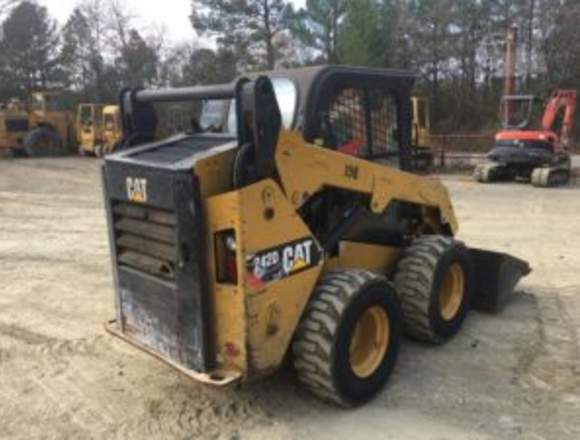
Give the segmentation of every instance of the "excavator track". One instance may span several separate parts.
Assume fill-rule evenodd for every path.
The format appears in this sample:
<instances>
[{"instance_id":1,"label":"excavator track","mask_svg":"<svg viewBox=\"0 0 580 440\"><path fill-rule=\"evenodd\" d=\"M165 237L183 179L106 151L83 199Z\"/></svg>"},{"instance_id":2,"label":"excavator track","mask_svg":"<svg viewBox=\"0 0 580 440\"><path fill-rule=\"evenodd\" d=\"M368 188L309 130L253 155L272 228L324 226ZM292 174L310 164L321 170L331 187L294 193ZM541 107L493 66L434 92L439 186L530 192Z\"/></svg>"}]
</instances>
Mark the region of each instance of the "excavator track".
<instances>
[{"instance_id":1,"label":"excavator track","mask_svg":"<svg viewBox=\"0 0 580 440\"><path fill-rule=\"evenodd\" d=\"M564 185L568 183L570 179L570 170L561 168L549 167L544 168L537 168L533 170L531 177L531 182L533 186L538 187L551 187L560 186Z\"/></svg>"},{"instance_id":2,"label":"excavator track","mask_svg":"<svg viewBox=\"0 0 580 440\"><path fill-rule=\"evenodd\" d=\"M490 183L494 182L498 180L498 173L502 166L502 165L494 163L484 163L486 164L477 165L474 171L473 176L476 181L482 183Z\"/></svg>"}]
</instances>

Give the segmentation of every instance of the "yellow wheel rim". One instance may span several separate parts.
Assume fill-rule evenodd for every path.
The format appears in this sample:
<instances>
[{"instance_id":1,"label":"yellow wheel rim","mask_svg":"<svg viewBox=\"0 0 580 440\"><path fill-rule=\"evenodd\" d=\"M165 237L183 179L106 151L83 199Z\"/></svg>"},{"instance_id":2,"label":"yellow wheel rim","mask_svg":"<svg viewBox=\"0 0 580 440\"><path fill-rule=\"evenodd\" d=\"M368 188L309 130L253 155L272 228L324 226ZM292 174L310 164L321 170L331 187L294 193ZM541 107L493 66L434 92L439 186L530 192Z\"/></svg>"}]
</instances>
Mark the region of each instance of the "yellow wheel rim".
<instances>
[{"instance_id":1,"label":"yellow wheel rim","mask_svg":"<svg viewBox=\"0 0 580 440\"><path fill-rule=\"evenodd\" d=\"M439 294L439 303L441 314L444 320L449 321L456 317L463 301L465 280L463 269L458 263L454 263L449 269L442 283Z\"/></svg>"},{"instance_id":2,"label":"yellow wheel rim","mask_svg":"<svg viewBox=\"0 0 580 440\"><path fill-rule=\"evenodd\" d=\"M388 347L390 335L389 323L389 319L385 310L379 306L372 306L361 315L356 325L350 341L349 354L351 367L355 375L359 378L363 379L372 375L382 362Z\"/></svg>"}]
</instances>

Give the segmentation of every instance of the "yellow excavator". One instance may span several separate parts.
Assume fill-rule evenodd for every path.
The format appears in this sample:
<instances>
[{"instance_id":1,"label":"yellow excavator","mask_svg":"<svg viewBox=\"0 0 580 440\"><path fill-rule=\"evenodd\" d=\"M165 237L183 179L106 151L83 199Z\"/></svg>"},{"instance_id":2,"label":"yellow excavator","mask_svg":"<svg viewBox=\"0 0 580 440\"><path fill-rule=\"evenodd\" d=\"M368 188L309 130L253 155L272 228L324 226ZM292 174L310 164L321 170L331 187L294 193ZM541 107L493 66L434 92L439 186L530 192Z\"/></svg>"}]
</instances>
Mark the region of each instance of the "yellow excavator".
<instances>
[{"instance_id":1,"label":"yellow excavator","mask_svg":"<svg viewBox=\"0 0 580 440\"><path fill-rule=\"evenodd\" d=\"M269 375L290 358L300 381L316 396L344 407L363 404L377 394L394 370L403 334L430 344L443 344L458 333L471 309L498 310L508 301L518 280L530 271L528 263L506 254L472 248L455 237L459 226L447 189L438 179L413 174L411 150L412 112L410 98L415 76L403 71L334 66L324 66L243 76L230 84L161 90L135 90L122 93L121 108L126 149L105 157L103 177L114 276L116 317L107 324L108 331L199 381L216 385L252 381ZM156 135L161 118L160 104L177 101L202 104L181 132L160 140Z\"/></svg>"}]
</instances>

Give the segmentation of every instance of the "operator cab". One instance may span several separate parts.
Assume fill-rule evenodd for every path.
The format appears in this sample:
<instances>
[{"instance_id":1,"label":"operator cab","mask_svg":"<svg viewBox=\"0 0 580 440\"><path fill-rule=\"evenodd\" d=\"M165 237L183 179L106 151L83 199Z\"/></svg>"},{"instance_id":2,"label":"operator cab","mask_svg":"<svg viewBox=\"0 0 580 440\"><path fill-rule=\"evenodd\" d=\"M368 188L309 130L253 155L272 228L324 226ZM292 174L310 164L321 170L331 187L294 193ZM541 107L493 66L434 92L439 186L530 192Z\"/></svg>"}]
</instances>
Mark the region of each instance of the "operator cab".
<instances>
[{"instance_id":1,"label":"operator cab","mask_svg":"<svg viewBox=\"0 0 580 440\"><path fill-rule=\"evenodd\" d=\"M539 97L531 95L510 95L508 96L503 96L500 105L501 122L503 130L512 130L517 129L522 130L539 129L542 113L542 101Z\"/></svg>"},{"instance_id":2,"label":"operator cab","mask_svg":"<svg viewBox=\"0 0 580 440\"><path fill-rule=\"evenodd\" d=\"M231 92L225 96L202 96L171 103L160 101L145 104L133 101L134 91L125 92L122 99L125 146L131 146L168 138L172 136L207 136L233 140L238 138L239 123L234 90L244 79L254 80L260 77L267 77L271 82L280 112L282 128L300 131L306 141L325 148L403 169L410 169L410 135L411 129L410 94L414 81L414 76L408 72L382 69L363 69L339 66L320 66L253 74L238 79L231 84L217 87L229 87Z\"/></svg>"}]
</instances>

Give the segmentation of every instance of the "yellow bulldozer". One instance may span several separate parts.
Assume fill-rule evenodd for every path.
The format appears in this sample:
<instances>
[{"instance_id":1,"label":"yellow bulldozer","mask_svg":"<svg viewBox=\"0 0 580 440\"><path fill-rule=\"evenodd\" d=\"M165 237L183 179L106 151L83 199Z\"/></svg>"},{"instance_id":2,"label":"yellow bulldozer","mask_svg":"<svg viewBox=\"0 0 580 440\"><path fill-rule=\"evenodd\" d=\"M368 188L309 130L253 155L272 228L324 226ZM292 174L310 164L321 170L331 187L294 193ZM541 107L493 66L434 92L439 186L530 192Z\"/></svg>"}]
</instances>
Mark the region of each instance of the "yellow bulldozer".
<instances>
[{"instance_id":1,"label":"yellow bulldozer","mask_svg":"<svg viewBox=\"0 0 580 440\"><path fill-rule=\"evenodd\" d=\"M93 155L97 157L102 157L112 152L116 149L121 138L120 113L119 107L115 105L107 105L91 103L83 103L78 106L76 128L77 126L77 139L79 146L79 154L84 155Z\"/></svg>"},{"instance_id":2,"label":"yellow bulldozer","mask_svg":"<svg viewBox=\"0 0 580 440\"><path fill-rule=\"evenodd\" d=\"M103 178L115 283L116 318L108 323L107 330L199 381L219 386L266 377L291 358L299 380L316 396L345 407L364 404L381 390L395 366L403 334L428 343L442 344L457 334L471 309L497 310L508 300L519 279L530 271L528 263L506 254L472 248L456 238L459 225L447 190L438 179L413 174L411 149L412 113L410 96L415 76L403 71L334 66L325 66L244 76L229 84L162 90L136 90L124 92L120 100L126 149L105 157ZM202 111L179 133L164 139L156 138L160 102L203 102Z\"/></svg>"}]
</instances>

